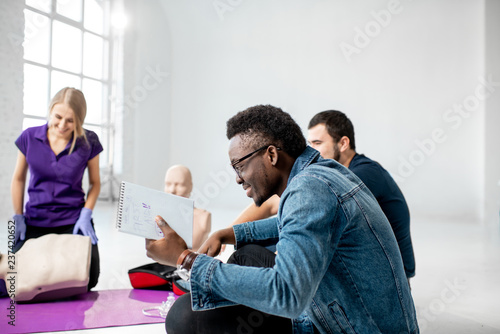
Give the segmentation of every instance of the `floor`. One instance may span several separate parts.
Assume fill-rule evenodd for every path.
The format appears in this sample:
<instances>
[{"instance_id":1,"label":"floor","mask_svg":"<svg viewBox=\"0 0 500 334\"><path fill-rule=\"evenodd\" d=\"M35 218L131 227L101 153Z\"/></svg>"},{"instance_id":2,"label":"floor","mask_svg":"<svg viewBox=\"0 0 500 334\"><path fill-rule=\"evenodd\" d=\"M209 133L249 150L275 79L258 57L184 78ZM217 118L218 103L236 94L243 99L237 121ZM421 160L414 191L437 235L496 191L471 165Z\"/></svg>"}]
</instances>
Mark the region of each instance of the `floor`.
<instances>
[{"instance_id":1,"label":"floor","mask_svg":"<svg viewBox=\"0 0 500 334\"><path fill-rule=\"evenodd\" d=\"M417 276L411 280L413 297L416 305L421 333L446 334L473 333L500 333L500 225L488 228L472 223L467 224L444 221L434 221L413 219L412 224L412 233L417 265ZM145 254L144 239L116 231L114 227L116 206L112 203L100 202L94 210L94 219L99 240L101 259L101 277L96 289L119 289L131 287L127 274L128 270L137 266L152 262ZM163 324L155 324L74 331L70 333L92 334L97 333L115 334L146 332L152 334L165 332ZM222 228L236 216L237 212L222 211L212 212L214 228Z\"/></svg>"}]
</instances>

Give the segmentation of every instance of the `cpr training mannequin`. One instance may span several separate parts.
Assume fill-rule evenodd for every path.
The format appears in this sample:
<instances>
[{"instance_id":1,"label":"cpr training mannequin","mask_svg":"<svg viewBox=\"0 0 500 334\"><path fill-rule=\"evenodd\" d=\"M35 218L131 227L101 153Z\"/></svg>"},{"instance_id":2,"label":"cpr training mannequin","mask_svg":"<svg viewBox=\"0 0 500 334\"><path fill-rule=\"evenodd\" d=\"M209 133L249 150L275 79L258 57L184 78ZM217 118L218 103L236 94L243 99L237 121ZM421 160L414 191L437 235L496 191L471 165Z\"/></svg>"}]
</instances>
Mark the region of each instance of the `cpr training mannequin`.
<instances>
[{"instance_id":1,"label":"cpr training mannequin","mask_svg":"<svg viewBox=\"0 0 500 334\"><path fill-rule=\"evenodd\" d=\"M191 173L188 168L182 165L174 165L167 170L165 177L165 184L164 191L171 194L184 197L189 199L193 186ZM211 230L211 213L205 210L197 208L194 208L193 223L193 250L196 251L208 237Z\"/></svg>"},{"instance_id":2,"label":"cpr training mannequin","mask_svg":"<svg viewBox=\"0 0 500 334\"><path fill-rule=\"evenodd\" d=\"M37 238L33 238L26 241L21 249L15 255L0 254L0 278L6 281L7 290L11 298L18 302L37 302L63 298L86 292L89 279L89 275L91 252L91 237L68 234L48 234Z\"/></svg>"}]
</instances>

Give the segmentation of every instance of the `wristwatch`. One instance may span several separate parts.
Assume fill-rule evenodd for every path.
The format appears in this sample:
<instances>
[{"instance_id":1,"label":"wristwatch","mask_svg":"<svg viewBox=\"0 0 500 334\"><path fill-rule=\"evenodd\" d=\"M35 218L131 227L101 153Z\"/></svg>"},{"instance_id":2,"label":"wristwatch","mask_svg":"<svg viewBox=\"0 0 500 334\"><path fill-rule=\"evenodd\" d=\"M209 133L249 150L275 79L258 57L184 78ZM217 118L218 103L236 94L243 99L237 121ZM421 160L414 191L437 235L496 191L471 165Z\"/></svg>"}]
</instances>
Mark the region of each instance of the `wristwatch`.
<instances>
[{"instance_id":1,"label":"wristwatch","mask_svg":"<svg viewBox=\"0 0 500 334\"><path fill-rule=\"evenodd\" d=\"M190 280L191 270L192 265L194 261L199 254L199 253L191 251L193 250L186 249L179 257L177 261L177 268L176 272L182 280L188 281Z\"/></svg>"}]
</instances>

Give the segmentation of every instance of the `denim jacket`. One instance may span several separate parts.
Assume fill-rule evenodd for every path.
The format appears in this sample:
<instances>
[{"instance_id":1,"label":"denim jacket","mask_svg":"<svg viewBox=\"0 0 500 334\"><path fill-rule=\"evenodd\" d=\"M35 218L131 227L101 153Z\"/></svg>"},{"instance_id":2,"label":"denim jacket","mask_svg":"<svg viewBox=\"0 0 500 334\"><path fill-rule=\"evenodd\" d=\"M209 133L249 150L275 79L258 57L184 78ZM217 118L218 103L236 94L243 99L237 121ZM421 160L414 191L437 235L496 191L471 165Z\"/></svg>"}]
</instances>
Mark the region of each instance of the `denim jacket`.
<instances>
[{"instance_id":1,"label":"denim jacket","mask_svg":"<svg viewBox=\"0 0 500 334\"><path fill-rule=\"evenodd\" d=\"M333 160L321 158L316 150L308 147L294 162L286 189L281 197L278 213L276 217L234 226L237 248L249 243L266 245L276 243L277 254L275 266L271 268L244 267L233 264L226 264L204 255L198 256L193 264L191 277L192 310L202 310L237 304L242 304L263 312L293 319L294 333L314 333L312 323L323 333L419 333L414 306L397 243L388 221L370 191L352 172Z\"/></svg>"}]
</instances>

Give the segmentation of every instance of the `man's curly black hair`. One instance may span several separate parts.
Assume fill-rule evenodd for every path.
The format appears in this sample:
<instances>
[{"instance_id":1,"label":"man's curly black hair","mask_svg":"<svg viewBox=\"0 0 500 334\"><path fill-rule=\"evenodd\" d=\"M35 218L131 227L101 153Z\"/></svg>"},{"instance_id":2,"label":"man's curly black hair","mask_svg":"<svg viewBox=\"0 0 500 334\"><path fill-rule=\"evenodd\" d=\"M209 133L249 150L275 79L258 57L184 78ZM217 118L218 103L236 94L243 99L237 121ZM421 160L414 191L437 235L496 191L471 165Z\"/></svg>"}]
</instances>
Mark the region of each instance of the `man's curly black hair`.
<instances>
[{"instance_id":1,"label":"man's curly black hair","mask_svg":"<svg viewBox=\"0 0 500 334\"><path fill-rule=\"evenodd\" d=\"M241 136L244 143L251 145L254 149L266 145L274 145L280 148L293 158L297 158L306 149L306 141L300 127L292 118L289 114L276 107L269 105L256 105L238 113L227 121L227 129L226 133L228 140L237 135Z\"/></svg>"}]
</instances>

